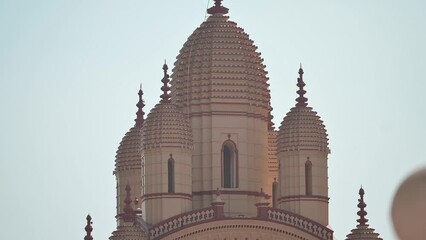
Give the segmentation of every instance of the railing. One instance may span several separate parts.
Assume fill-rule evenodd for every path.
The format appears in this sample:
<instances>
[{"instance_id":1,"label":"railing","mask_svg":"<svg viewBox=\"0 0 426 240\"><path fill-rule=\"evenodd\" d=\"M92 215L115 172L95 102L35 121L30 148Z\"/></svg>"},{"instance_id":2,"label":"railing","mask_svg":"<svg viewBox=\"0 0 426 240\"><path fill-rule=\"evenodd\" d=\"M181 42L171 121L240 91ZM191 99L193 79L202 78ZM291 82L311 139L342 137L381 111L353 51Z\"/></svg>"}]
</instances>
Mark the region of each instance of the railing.
<instances>
[{"instance_id":1,"label":"railing","mask_svg":"<svg viewBox=\"0 0 426 240\"><path fill-rule=\"evenodd\" d=\"M213 219L215 216L215 212L213 207L206 208L197 210L179 215L176 216L159 223L151 227L149 231L150 237L151 240L157 239L161 239L162 236L176 230L186 227L186 226L201 223Z\"/></svg>"},{"instance_id":2,"label":"railing","mask_svg":"<svg viewBox=\"0 0 426 240\"><path fill-rule=\"evenodd\" d=\"M226 220L234 220L239 219L243 221L248 220L258 220L274 222L290 226L312 235L321 240L333 240L333 231L322 225L316 222L299 215L282 210L274 208L267 207L268 204L262 203L256 204L258 211L257 216L252 218L242 217L225 217L223 214L223 207L224 203L213 203L212 207L196 210L178 215L165 220L155 225L149 227L149 235L151 240L159 240L172 233L177 232L185 228L211 221ZM147 226L143 220L139 225L146 230Z\"/></svg>"},{"instance_id":3,"label":"railing","mask_svg":"<svg viewBox=\"0 0 426 240\"><path fill-rule=\"evenodd\" d=\"M277 209L269 208L267 211L267 219L276 222L282 223L293 226L311 234L325 240L333 240L333 231L319 224L312 221L296 215Z\"/></svg>"}]
</instances>

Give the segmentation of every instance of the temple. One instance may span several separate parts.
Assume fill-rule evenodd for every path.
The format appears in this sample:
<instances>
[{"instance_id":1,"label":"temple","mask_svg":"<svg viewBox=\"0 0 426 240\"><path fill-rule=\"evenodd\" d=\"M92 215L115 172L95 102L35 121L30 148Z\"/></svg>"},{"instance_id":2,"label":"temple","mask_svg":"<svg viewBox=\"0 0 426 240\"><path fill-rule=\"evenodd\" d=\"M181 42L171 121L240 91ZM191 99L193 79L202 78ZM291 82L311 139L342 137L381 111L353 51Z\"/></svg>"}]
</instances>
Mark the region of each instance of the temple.
<instances>
[{"instance_id":1,"label":"temple","mask_svg":"<svg viewBox=\"0 0 426 240\"><path fill-rule=\"evenodd\" d=\"M328 160L330 152L326 127L318 114L308 102L303 68L295 69L296 100L294 105L283 119L278 130L274 127L267 71L260 53L247 33L233 21L229 20L228 10L220 0L216 0L214 6L207 10L209 16L189 37L180 51L170 73L167 64L163 65L158 84L162 91L161 99L145 117L142 87L140 91L135 124L124 136L118 148L114 172L117 183L117 227L109 240L201 239L210 240L259 240L263 239L302 240L334 240L333 232L329 227ZM366 224L362 191L358 224L347 239L380 239ZM91 220L88 220L86 239L91 240Z\"/></svg>"}]
</instances>

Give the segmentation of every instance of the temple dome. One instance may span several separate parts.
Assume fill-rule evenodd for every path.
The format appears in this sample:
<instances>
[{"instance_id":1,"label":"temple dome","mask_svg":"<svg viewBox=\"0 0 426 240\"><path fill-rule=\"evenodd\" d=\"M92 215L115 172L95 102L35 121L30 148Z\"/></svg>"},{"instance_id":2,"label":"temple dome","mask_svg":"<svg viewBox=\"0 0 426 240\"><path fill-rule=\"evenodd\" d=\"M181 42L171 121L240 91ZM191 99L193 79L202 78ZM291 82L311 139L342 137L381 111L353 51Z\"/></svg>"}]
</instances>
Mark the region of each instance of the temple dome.
<instances>
[{"instance_id":1,"label":"temple dome","mask_svg":"<svg viewBox=\"0 0 426 240\"><path fill-rule=\"evenodd\" d=\"M164 75L162 81L164 85L160 88L163 92L160 103L155 106L148 115L143 126L143 148L145 149L167 147L177 147L189 149L192 149L193 145L192 130L187 117L175 104L171 103L169 93L170 87L168 86L169 80L169 76L167 73L168 67L166 63L163 66Z\"/></svg>"},{"instance_id":2,"label":"temple dome","mask_svg":"<svg viewBox=\"0 0 426 240\"><path fill-rule=\"evenodd\" d=\"M329 153L328 142L328 136L323 122L317 114L317 112L313 111L312 107L307 106L307 98L303 97L306 92L303 88L305 85L303 81L303 70L301 67L299 70L300 77L298 79L298 85L300 89L298 91L299 97L295 100L297 101L296 106L291 109L284 118L279 129L278 138L278 152L294 151L301 150L315 150Z\"/></svg>"},{"instance_id":3,"label":"temple dome","mask_svg":"<svg viewBox=\"0 0 426 240\"><path fill-rule=\"evenodd\" d=\"M267 118L270 96L267 74L260 54L247 33L233 21L229 21L229 17L225 15L228 10L220 5L209 9L210 16L191 34L181 50L174 65L171 84L172 88L172 101L180 107L190 105L196 105L214 103L232 103L243 104L262 108L262 117Z\"/></svg>"},{"instance_id":4,"label":"temple dome","mask_svg":"<svg viewBox=\"0 0 426 240\"><path fill-rule=\"evenodd\" d=\"M293 107L287 114L281 124L278 136L278 152L292 151L297 150L317 150L327 152L329 152L327 135L325 126L320 118L315 111L313 111L311 107Z\"/></svg>"},{"instance_id":5,"label":"temple dome","mask_svg":"<svg viewBox=\"0 0 426 240\"><path fill-rule=\"evenodd\" d=\"M145 105L142 99L143 91L142 92L142 85L138 93L139 97L139 102L135 105L138 107L138 111L136 113L137 117L135 120L135 124L125 135L122 139L116 152L115 170L118 171L126 169L141 169L142 149L142 126L144 122L144 115L143 108Z\"/></svg>"},{"instance_id":6,"label":"temple dome","mask_svg":"<svg viewBox=\"0 0 426 240\"><path fill-rule=\"evenodd\" d=\"M177 147L191 149L193 145L192 132L189 122L186 117L176 105L171 103L158 103L151 111L148 115L144 123L143 132L143 148L145 149L167 147Z\"/></svg>"},{"instance_id":7,"label":"temple dome","mask_svg":"<svg viewBox=\"0 0 426 240\"><path fill-rule=\"evenodd\" d=\"M142 153L142 128L135 126L130 129L125 135L120 143L120 144L116 153L116 161L115 165L116 167L116 171L127 169L141 169L140 163L141 165Z\"/></svg>"}]
</instances>

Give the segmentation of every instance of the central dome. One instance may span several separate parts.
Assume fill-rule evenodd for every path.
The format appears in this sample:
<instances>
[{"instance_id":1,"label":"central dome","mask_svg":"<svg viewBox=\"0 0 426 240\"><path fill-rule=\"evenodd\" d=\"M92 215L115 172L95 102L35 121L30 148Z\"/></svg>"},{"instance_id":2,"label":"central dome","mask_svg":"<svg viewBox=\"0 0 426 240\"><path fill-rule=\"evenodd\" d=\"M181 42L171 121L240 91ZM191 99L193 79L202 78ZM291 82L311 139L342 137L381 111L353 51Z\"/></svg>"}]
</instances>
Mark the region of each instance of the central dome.
<instances>
[{"instance_id":1,"label":"central dome","mask_svg":"<svg viewBox=\"0 0 426 240\"><path fill-rule=\"evenodd\" d=\"M190 36L177 57L173 71L171 84L172 101L181 107L191 106L191 112L203 111L199 108L193 108L192 106L198 106L214 104L233 104L238 107L227 111L244 111L248 113L261 113L262 118L267 118L270 96L267 74L263 60L249 36L235 22L229 21L229 17L224 15L228 9L221 7L214 9L209 9L210 16Z\"/></svg>"}]
</instances>

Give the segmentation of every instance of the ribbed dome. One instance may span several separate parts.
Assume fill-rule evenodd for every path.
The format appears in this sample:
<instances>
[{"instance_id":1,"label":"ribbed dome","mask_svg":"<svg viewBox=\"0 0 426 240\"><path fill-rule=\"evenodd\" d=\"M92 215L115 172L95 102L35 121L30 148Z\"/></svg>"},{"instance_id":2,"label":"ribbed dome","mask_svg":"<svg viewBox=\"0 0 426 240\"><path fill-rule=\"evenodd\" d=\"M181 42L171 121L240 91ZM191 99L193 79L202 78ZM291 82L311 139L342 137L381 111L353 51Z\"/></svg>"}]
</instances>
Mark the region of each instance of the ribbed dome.
<instances>
[{"instance_id":1,"label":"ribbed dome","mask_svg":"<svg viewBox=\"0 0 426 240\"><path fill-rule=\"evenodd\" d=\"M300 150L315 150L329 152L328 143L328 136L323 122L317 114L312 108L307 106L307 101L308 99L303 96L307 92L302 88L306 85L303 81L303 76L304 72L300 67L299 72L298 85L299 89L297 92L300 96L295 100L297 101L296 106L291 109L284 118L281 124L278 136L278 152L282 152Z\"/></svg>"},{"instance_id":2,"label":"ribbed dome","mask_svg":"<svg viewBox=\"0 0 426 240\"><path fill-rule=\"evenodd\" d=\"M141 169L142 149L142 127L144 120L144 115L143 108L145 105L142 96L143 96L142 85L139 91L138 90L139 100L136 106L138 107L137 116L135 120L135 126L130 129L125 135L120 143L120 144L116 153L116 171L120 171L126 169Z\"/></svg>"},{"instance_id":3,"label":"ribbed dome","mask_svg":"<svg viewBox=\"0 0 426 240\"><path fill-rule=\"evenodd\" d=\"M329 152L327 135L325 126L320 118L315 111L313 111L311 107L299 106L292 108L287 114L281 124L278 136L278 152L292 151L297 150L317 150L327 152Z\"/></svg>"},{"instance_id":4,"label":"ribbed dome","mask_svg":"<svg viewBox=\"0 0 426 240\"><path fill-rule=\"evenodd\" d=\"M173 71L171 84L172 88L172 101L180 107L188 105L192 105L214 103L240 103L252 106L257 106L268 111L268 103L270 99L270 95L267 75L263 61L256 47L242 28L238 27L235 22L229 21L229 17L220 12L211 11L212 15L195 30L184 45L177 57Z\"/></svg>"},{"instance_id":5,"label":"ribbed dome","mask_svg":"<svg viewBox=\"0 0 426 240\"><path fill-rule=\"evenodd\" d=\"M135 126L128 131L123 138L118 148L116 156L116 161L115 165L116 167L116 171L120 171L126 169L141 169L142 149L142 128Z\"/></svg>"},{"instance_id":6,"label":"ribbed dome","mask_svg":"<svg viewBox=\"0 0 426 240\"><path fill-rule=\"evenodd\" d=\"M143 148L146 149L164 147L178 147L192 149L193 145L192 130L186 117L176 105L171 103L158 103L151 111L148 115L144 123L143 130Z\"/></svg>"}]
</instances>

